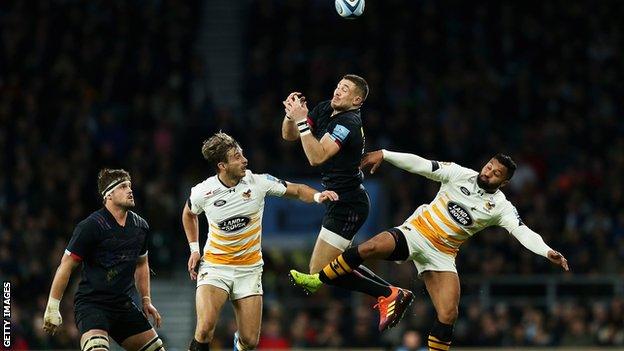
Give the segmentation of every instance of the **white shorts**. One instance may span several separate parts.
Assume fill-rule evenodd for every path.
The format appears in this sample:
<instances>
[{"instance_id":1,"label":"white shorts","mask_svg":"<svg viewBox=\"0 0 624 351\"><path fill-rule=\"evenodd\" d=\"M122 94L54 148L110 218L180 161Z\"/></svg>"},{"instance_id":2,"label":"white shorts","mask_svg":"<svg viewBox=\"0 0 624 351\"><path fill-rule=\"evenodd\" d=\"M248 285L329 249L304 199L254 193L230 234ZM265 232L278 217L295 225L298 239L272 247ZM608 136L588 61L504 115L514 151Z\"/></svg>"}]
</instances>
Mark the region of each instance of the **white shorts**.
<instances>
[{"instance_id":1,"label":"white shorts","mask_svg":"<svg viewBox=\"0 0 624 351\"><path fill-rule=\"evenodd\" d=\"M238 266L216 265L208 263L202 260L198 271L197 286L206 285L211 285L219 288L225 291L229 294L229 299L233 301L250 296L263 294L262 279L263 265L245 266Z\"/></svg>"},{"instance_id":2,"label":"white shorts","mask_svg":"<svg viewBox=\"0 0 624 351\"><path fill-rule=\"evenodd\" d=\"M405 236L409 251L409 256L408 260L412 260L417 268L420 277L425 271L448 271L457 273L455 262L455 257L440 251L423 235L412 225L407 221L397 228L401 230Z\"/></svg>"}]
</instances>

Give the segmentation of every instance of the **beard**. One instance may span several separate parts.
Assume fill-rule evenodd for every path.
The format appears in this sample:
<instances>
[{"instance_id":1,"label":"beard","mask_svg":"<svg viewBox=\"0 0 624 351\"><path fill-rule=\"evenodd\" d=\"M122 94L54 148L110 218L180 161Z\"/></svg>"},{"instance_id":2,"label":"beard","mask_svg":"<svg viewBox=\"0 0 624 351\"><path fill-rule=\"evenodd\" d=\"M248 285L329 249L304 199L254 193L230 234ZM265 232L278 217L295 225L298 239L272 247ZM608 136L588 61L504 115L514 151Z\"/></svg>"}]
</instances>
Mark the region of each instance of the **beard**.
<instances>
[{"instance_id":1,"label":"beard","mask_svg":"<svg viewBox=\"0 0 624 351\"><path fill-rule=\"evenodd\" d=\"M497 189L499 185L500 184L492 184L485 181L481 178L481 176L480 174L477 178L477 183L479 187L487 191L493 191Z\"/></svg>"},{"instance_id":2,"label":"beard","mask_svg":"<svg viewBox=\"0 0 624 351\"><path fill-rule=\"evenodd\" d=\"M136 206L134 200L126 199L126 200L117 204L116 205L126 210L130 209Z\"/></svg>"}]
</instances>

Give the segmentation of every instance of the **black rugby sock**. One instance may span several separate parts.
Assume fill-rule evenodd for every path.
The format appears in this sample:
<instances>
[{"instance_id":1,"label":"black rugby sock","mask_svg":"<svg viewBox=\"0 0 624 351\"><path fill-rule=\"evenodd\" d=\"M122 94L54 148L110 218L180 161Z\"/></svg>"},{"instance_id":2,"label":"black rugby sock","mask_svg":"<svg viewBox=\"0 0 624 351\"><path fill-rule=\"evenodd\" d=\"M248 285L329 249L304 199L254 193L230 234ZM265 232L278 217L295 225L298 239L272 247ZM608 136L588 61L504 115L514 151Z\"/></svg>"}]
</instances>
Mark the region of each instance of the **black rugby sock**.
<instances>
[{"instance_id":1,"label":"black rugby sock","mask_svg":"<svg viewBox=\"0 0 624 351\"><path fill-rule=\"evenodd\" d=\"M191 342L189 347L189 351L210 351L210 344L208 343L201 343L194 339Z\"/></svg>"},{"instance_id":2,"label":"black rugby sock","mask_svg":"<svg viewBox=\"0 0 624 351\"><path fill-rule=\"evenodd\" d=\"M381 284L371 279L354 269L358 267L363 261L358 252L356 246L348 249L331 262L319 272L319 277L321 281L327 284L337 286L348 290L357 291L367 294L374 297L387 296L391 295L391 290L387 285Z\"/></svg>"}]
</instances>

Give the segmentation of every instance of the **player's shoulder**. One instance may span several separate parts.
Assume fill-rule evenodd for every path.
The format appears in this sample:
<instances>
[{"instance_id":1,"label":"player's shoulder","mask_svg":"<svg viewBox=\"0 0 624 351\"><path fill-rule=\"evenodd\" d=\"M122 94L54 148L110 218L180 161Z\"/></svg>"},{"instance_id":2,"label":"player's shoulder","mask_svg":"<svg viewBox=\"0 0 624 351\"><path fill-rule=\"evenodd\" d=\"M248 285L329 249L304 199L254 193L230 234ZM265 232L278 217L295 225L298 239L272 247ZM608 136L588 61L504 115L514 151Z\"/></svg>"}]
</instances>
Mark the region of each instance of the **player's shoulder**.
<instances>
[{"instance_id":1,"label":"player's shoulder","mask_svg":"<svg viewBox=\"0 0 624 351\"><path fill-rule=\"evenodd\" d=\"M516 212L516 208L510 200L508 200L504 192L499 189L494 195L494 200L498 205L499 203L499 210L502 212L507 212L509 211Z\"/></svg>"},{"instance_id":2,"label":"player's shoulder","mask_svg":"<svg viewBox=\"0 0 624 351\"><path fill-rule=\"evenodd\" d=\"M136 226L140 228L149 229L149 226L147 221L142 217L135 212L133 211L129 211L128 215L131 216L132 223Z\"/></svg>"},{"instance_id":3,"label":"player's shoulder","mask_svg":"<svg viewBox=\"0 0 624 351\"><path fill-rule=\"evenodd\" d=\"M108 228L108 221L104 207L93 212L77 224L75 228L80 228L83 230L95 231L99 231Z\"/></svg>"},{"instance_id":4,"label":"player's shoulder","mask_svg":"<svg viewBox=\"0 0 624 351\"><path fill-rule=\"evenodd\" d=\"M253 185L257 184L265 179L269 179L267 178L271 176L270 175L266 173L255 173L247 168L245 176L242 178L241 182L246 183Z\"/></svg>"},{"instance_id":5,"label":"player's shoulder","mask_svg":"<svg viewBox=\"0 0 624 351\"><path fill-rule=\"evenodd\" d=\"M456 178L466 179L470 179L474 177L476 182L476 177L479 173L471 168L465 167L459 164L454 162L440 161L432 161L434 171L438 169L447 169L451 170L459 176Z\"/></svg>"},{"instance_id":6,"label":"player's shoulder","mask_svg":"<svg viewBox=\"0 0 624 351\"><path fill-rule=\"evenodd\" d=\"M358 127L361 126L362 122L360 111L359 108L340 113L334 116L334 120L336 123L349 125Z\"/></svg>"},{"instance_id":7,"label":"player's shoulder","mask_svg":"<svg viewBox=\"0 0 624 351\"><path fill-rule=\"evenodd\" d=\"M198 183L191 188L191 192L192 196L194 194L205 193L210 191L210 189L216 188L221 186L220 182L217 180L217 176L216 175L208 178L199 183Z\"/></svg>"}]
</instances>

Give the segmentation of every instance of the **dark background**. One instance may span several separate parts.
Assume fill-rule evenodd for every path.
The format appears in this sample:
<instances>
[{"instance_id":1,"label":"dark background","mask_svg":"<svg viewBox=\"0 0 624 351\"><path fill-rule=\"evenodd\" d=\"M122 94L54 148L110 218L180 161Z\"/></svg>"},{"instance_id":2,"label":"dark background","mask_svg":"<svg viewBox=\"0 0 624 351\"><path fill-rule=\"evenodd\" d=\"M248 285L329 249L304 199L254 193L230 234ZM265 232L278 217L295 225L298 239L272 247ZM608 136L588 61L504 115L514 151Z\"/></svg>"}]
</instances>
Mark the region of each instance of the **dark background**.
<instances>
[{"instance_id":1,"label":"dark background","mask_svg":"<svg viewBox=\"0 0 624 351\"><path fill-rule=\"evenodd\" d=\"M93 1L7 1L0 6L0 277L12 282L14 348L76 348L79 336L73 325L71 295L63 299L64 331L52 339L39 330L51 280L74 225L100 206L95 177L101 167L123 167L132 174L138 212L148 220L154 233L149 261L161 280L185 269L188 251L180 223L180 211L191 186L212 174L200 155L201 141L221 129L242 143L251 169L285 178L317 177L318 172L307 164L300 145L281 140L282 101L293 89L304 93L311 105L330 98L336 82L347 72L366 77L372 91L362 111L368 152L383 147L476 168L499 150L511 154L520 166L505 194L517 207L525 223L568 257L572 270L568 279L609 276L622 278L624 250L623 184L624 165L623 72L623 1L488 2L369 0L364 16L351 22L335 15L332 1L244 1L239 45L242 49L238 93L241 103L227 106L216 99L222 92L205 84L219 68L206 63L220 52L199 47L208 2L147 1L125 2ZM422 296L396 333L381 338L375 330L376 318L367 298L331 290L307 301L282 279L290 266L305 267L309 248L295 247L265 254L265 290L278 307L265 313L263 340L279 339L285 345L326 347L399 345L403 331L413 329L426 336L434 313L411 265L398 266L376 265L388 279L416 290ZM461 306L455 345L574 345L624 345L624 302L621 290L610 290L598 299L582 285L567 298L547 304L517 306L503 302L488 307L467 298ZM456 262L461 275L490 279L511 275L556 280L564 273L544 259L529 252L503 231L498 229L482 232L464 244ZM371 210L383 214L376 231L402 222L417 206L430 200L437 190L437 184L385 165L374 179L384 184L383 197ZM227 347L232 333L219 328L216 341Z\"/></svg>"}]
</instances>

